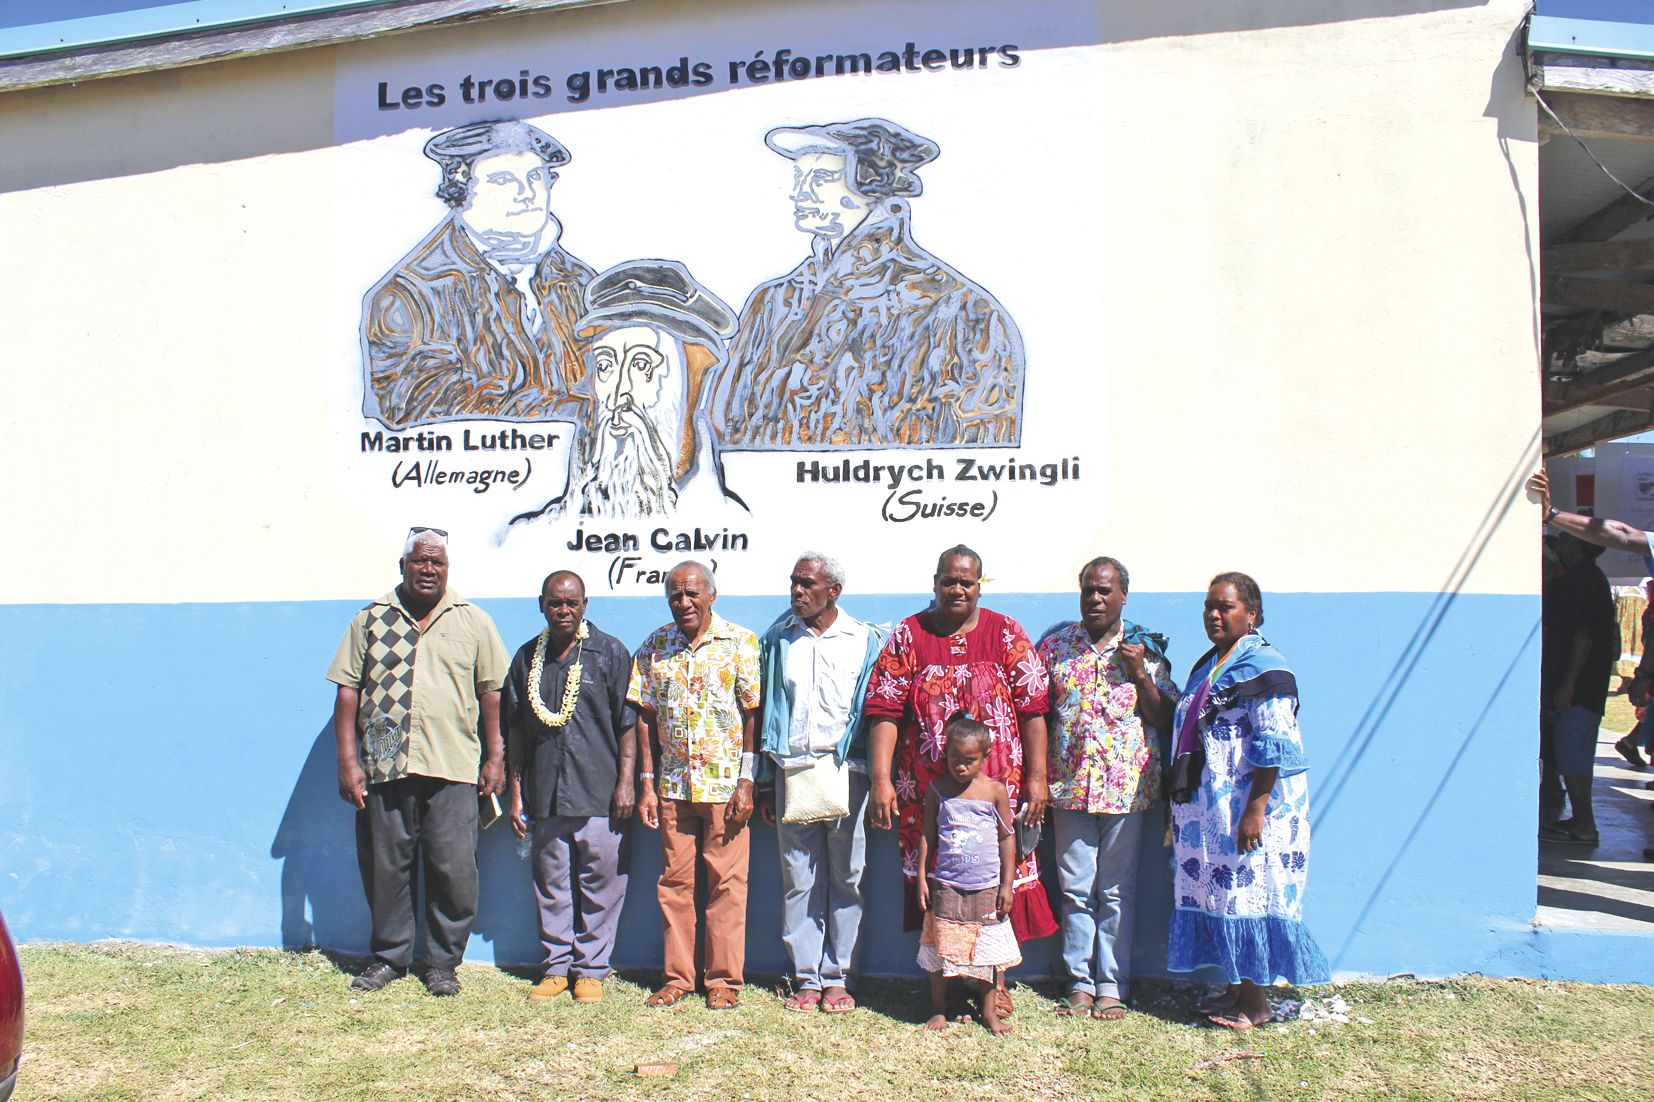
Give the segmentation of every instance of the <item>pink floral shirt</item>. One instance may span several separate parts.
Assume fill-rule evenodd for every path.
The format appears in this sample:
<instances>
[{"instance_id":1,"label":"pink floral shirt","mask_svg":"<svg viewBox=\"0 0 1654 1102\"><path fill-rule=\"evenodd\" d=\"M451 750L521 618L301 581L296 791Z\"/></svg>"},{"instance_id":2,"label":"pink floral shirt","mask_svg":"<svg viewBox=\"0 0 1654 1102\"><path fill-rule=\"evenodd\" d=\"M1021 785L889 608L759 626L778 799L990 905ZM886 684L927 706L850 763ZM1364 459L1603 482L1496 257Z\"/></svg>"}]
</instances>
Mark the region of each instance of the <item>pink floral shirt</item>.
<instances>
[{"instance_id":1,"label":"pink floral shirt","mask_svg":"<svg viewBox=\"0 0 1654 1102\"><path fill-rule=\"evenodd\" d=\"M1076 622L1054 632L1037 647L1051 680L1049 781L1051 805L1060 809L1092 813L1121 814L1146 810L1154 801L1161 784L1161 766L1156 734L1136 713L1138 693L1115 654L1119 636L1100 647L1094 645L1082 624ZM1151 678L1167 700L1175 702L1179 695L1169 676L1168 663L1150 656L1145 661Z\"/></svg>"}]
</instances>

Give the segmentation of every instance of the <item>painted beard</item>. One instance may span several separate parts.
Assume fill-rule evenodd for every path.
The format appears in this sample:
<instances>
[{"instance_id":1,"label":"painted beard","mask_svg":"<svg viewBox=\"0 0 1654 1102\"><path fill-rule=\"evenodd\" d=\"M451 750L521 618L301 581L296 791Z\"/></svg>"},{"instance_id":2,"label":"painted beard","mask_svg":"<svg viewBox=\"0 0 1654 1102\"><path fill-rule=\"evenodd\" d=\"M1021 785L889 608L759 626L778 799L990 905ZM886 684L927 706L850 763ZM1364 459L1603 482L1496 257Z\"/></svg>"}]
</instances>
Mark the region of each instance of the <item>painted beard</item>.
<instances>
[{"instance_id":1,"label":"painted beard","mask_svg":"<svg viewBox=\"0 0 1654 1102\"><path fill-rule=\"evenodd\" d=\"M628 396L597 411L595 425L587 425L579 474L572 479L566 501L582 515L631 517L663 515L674 511L677 502L676 471L681 444L683 414L682 395L673 395L670 401L665 394L653 409L637 409ZM625 429L617 434L617 423Z\"/></svg>"}]
</instances>

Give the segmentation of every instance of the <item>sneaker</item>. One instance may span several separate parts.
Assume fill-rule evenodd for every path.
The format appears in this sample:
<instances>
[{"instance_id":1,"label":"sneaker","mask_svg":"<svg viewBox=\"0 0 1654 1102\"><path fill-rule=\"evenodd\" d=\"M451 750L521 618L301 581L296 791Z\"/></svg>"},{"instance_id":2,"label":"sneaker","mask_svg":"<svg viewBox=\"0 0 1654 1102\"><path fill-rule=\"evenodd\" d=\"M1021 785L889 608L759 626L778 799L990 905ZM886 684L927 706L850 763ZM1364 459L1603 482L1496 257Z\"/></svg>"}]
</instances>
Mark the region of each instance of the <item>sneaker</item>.
<instances>
[{"instance_id":1,"label":"sneaker","mask_svg":"<svg viewBox=\"0 0 1654 1102\"><path fill-rule=\"evenodd\" d=\"M599 1001L603 996L603 982L595 977L588 977L582 976L575 979L573 985L573 999L577 1002L587 1003Z\"/></svg>"},{"instance_id":2,"label":"sneaker","mask_svg":"<svg viewBox=\"0 0 1654 1102\"><path fill-rule=\"evenodd\" d=\"M457 996L460 992L460 984L454 969L431 967L424 976L424 982L427 989L433 996L444 997Z\"/></svg>"},{"instance_id":3,"label":"sneaker","mask_svg":"<svg viewBox=\"0 0 1654 1102\"><path fill-rule=\"evenodd\" d=\"M531 990L528 996L531 1001L546 1001L557 997L565 992L569 986L568 978L564 975L546 974Z\"/></svg>"},{"instance_id":4,"label":"sneaker","mask_svg":"<svg viewBox=\"0 0 1654 1102\"><path fill-rule=\"evenodd\" d=\"M1648 764L1640 755L1630 736L1626 736L1615 743L1613 748L1634 768L1640 770L1646 768Z\"/></svg>"},{"instance_id":5,"label":"sneaker","mask_svg":"<svg viewBox=\"0 0 1654 1102\"><path fill-rule=\"evenodd\" d=\"M366 970L352 979L349 986L353 992L370 993L381 989L402 976L404 972L382 962L375 962Z\"/></svg>"}]
</instances>

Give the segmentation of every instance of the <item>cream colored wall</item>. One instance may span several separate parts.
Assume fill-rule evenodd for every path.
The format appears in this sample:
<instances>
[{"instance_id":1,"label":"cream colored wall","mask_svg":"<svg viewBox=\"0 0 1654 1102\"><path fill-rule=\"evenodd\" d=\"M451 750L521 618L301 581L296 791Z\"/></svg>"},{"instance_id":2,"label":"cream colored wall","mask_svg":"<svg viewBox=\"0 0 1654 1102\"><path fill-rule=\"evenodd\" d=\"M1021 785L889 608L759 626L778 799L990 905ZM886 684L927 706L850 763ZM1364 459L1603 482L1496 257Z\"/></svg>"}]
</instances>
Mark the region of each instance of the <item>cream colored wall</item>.
<instances>
[{"instance_id":1,"label":"cream colored wall","mask_svg":"<svg viewBox=\"0 0 1654 1102\"><path fill-rule=\"evenodd\" d=\"M1086 102L1050 97L1052 117L1083 120L1074 142L1091 143L1057 204L1038 194L982 255L1016 257L1050 282L1095 284L1095 316L1075 318L1067 347L1076 412L1052 431L1103 440L1087 483L1051 527L1072 552L1006 570L1036 536L1025 525L989 532L979 543L1017 590L1069 589L1072 563L1101 551L1126 559L1146 589L1197 590L1215 569L1247 568L1271 590L1536 592L1531 514L1516 495L1517 476L1536 462L1538 405L1533 299L1537 169L1532 116L1510 46L1523 0L1431 12L1065 47L1058 65ZM408 52L499 48L531 28L649 18L645 2L62 88L0 96L0 242L0 361L12 386L0 439L10 551L0 602L291 600L354 597L386 587L399 533L334 476L340 367L359 302L337 294L339 223L360 180L343 172L364 149L334 146L335 65ZM1078 219L1104 243L1099 257L1063 255L1061 219ZM527 566L462 586L470 593L521 593ZM1150 17L1123 1L1098 4L1099 25L1115 28ZM1196 2L1162 6L1160 28L1201 25ZM1031 410L1024 452L1063 454ZM952 260L959 251L940 217L927 225L924 242ZM685 119L695 100L646 109ZM999 292L992 268L976 262L969 272ZM604 112L568 117L596 133ZM871 555L881 533L855 532ZM1084 408L1102 411L1093 436ZM790 520L788 546L808 521Z\"/></svg>"}]
</instances>

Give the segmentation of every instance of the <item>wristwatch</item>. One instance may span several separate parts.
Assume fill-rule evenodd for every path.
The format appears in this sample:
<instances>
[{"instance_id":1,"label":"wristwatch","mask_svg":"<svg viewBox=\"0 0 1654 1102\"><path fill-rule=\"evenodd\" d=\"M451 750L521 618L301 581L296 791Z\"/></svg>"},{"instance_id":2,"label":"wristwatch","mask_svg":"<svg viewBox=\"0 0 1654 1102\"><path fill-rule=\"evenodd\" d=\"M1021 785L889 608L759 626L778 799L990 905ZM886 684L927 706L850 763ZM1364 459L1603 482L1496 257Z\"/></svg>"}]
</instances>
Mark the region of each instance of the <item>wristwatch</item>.
<instances>
[{"instance_id":1,"label":"wristwatch","mask_svg":"<svg viewBox=\"0 0 1654 1102\"><path fill-rule=\"evenodd\" d=\"M1545 522L1548 524L1554 522L1560 512L1555 506L1551 506L1548 510L1546 515Z\"/></svg>"}]
</instances>

